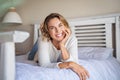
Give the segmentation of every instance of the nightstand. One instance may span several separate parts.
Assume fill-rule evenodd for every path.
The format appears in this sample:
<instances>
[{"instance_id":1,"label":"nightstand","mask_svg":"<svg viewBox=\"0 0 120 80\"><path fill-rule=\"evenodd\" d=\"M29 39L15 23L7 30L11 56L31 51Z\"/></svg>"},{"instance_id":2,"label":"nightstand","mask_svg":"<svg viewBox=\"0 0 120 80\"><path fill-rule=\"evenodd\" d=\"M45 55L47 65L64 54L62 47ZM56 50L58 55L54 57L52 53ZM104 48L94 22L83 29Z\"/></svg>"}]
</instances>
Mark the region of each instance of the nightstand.
<instances>
[{"instance_id":1,"label":"nightstand","mask_svg":"<svg viewBox=\"0 0 120 80\"><path fill-rule=\"evenodd\" d=\"M0 80L15 80L15 71L16 73L15 68L15 43L21 43L25 41L29 36L29 33L28 32L20 31L9 31L7 32L0 32L0 45L1 43L0 48L1 46L0 51Z\"/></svg>"}]
</instances>

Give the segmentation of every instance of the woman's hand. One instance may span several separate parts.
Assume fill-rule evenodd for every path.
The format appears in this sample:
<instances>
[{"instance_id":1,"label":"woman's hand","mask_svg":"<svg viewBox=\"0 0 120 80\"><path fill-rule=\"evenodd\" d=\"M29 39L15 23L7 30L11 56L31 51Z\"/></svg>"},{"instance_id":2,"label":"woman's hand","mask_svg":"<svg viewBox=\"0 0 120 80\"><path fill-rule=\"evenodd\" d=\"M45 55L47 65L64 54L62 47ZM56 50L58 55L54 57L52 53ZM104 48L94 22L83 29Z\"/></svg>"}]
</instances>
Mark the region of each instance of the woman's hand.
<instances>
[{"instance_id":1,"label":"woman's hand","mask_svg":"<svg viewBox=\"0 0 120 80\"><path fill-rule=\"evenodd\" d=\"M64 32L65 33L65 37L64 38L59 44L61 46L65 45L65 44L67 40L70 36L71 32L70 29L66 28Z\"/></svg>"},{"instance_id":2,"label":"woman's hand","mask_svg":"<svg viewBox=\"0 0 120 80\"><path fill-rule=\"evenodd\" d=\"M87 80L85 79L89 78L89 74L87 70L85 68L78 64L74 62L62 62L64 63L60 63L59 66L61 68L70 68L72 70L79 76L80 80Z\"/></svg>"},{"instance_id":3,"label":"woman's hand","mask_svg":"<svg viewBox=\"0 0 120 80\"><path fill-rule=\"evenodd\" d=\"M85 79L89 78L89 74L87 70L85 68L78 64L74 62L71 62L70 66L72 70L76 73L77 73L77 74L80 78L80 80L87 80Z\"/></svg>"},{"instance_id":4,"label":"woman's hand","mask_svg":"<svg viewBox=\"0 0 120 80\"><path fill-rule=\"evenodd\" d=\"M69 28L68 30L67 27L64 32L65 34L65 36L63 40L61 41L60 41L59 45L61 52L62 59L65 60L69 59L70 55L67 50L65 46L65 44L67 40L70 36L71 32Z\"/></svg>"}]
</instances>

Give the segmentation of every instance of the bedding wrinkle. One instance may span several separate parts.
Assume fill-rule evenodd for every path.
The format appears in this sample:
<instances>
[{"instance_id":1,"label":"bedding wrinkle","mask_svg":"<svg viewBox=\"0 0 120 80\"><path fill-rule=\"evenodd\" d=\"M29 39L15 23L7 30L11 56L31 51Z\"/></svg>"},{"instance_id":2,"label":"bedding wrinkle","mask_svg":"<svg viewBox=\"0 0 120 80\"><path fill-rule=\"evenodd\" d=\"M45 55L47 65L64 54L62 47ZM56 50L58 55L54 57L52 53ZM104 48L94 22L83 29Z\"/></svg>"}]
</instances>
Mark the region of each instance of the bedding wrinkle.
<instances>
[{"instance_id":1,"label":"bedding wrinkle","mask_svg":"<svg viewBox=\"0 0 120 80\"><path fill-rule=\"evenodd\" d=\"M16 80L25 80L29 79L30 80L80 80L78 76L70 69L65 69L51 68L47 68L38 66L34 66L29 64L21 63L16 63ZM114 58L110 58L112 59L103 60L87 59L79 59L79 64L85 67L86 70L88 70L90 74L90 78L86 80L119 80L120 78L120 63Z\"/></svg>"}]
</instances>

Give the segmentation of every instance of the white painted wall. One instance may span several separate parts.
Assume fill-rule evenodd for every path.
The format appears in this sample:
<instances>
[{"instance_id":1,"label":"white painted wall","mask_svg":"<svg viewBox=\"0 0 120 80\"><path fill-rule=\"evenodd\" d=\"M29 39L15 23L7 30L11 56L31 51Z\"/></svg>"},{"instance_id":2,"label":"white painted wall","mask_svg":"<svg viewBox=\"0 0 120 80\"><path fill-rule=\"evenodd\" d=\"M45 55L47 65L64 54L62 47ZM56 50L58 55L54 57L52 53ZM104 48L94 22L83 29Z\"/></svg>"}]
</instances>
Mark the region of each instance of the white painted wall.
<instances>
[{"instance_id":1,"label":"white painted wall","mask_svg":"<svg viewBox=\"0 0 120 80\"><path fill-rule=\"evenodd\" d=\"M42 22L45 17L50 13L55 12L57 12L61 14L65 17L68 18L85 17L90 16L103 15L116 13L120 13L120 0L25 0L24 3L17 7L17 10L21 16L23 20L23 24L29 24L37 22L35 21L40 21Z\"/></svg>"}]
</instances>

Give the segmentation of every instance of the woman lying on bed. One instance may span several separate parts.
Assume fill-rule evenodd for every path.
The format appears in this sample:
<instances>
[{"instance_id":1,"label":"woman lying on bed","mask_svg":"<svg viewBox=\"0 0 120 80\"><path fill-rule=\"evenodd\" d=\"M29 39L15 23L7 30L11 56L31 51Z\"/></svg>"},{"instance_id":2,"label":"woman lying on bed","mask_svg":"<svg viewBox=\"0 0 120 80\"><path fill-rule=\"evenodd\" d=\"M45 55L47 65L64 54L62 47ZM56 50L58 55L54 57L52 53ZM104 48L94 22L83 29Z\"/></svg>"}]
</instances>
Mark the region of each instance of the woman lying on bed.
<instances>
[{"instance_id":1,"label":"woman lying on bed","mask_svg":"<svg viewBox=\"0 0 120 80\"><path fill-rule=\"evenodd\" d=\"M89 74L85 68L78 64L78 56L77 39L75 38L75 34L74 36L71 31L67 21L65 20L63 16L57 13L52 13L46 17L44 22L41 27L41 32L42 34L40 38L39 39L39 55L38 53L39 59L39 65L43 67L58 68L62 69L64 68L73 70L80 78L82 80L86 80L89 76Z\"/></svg>"}]
</instances>

